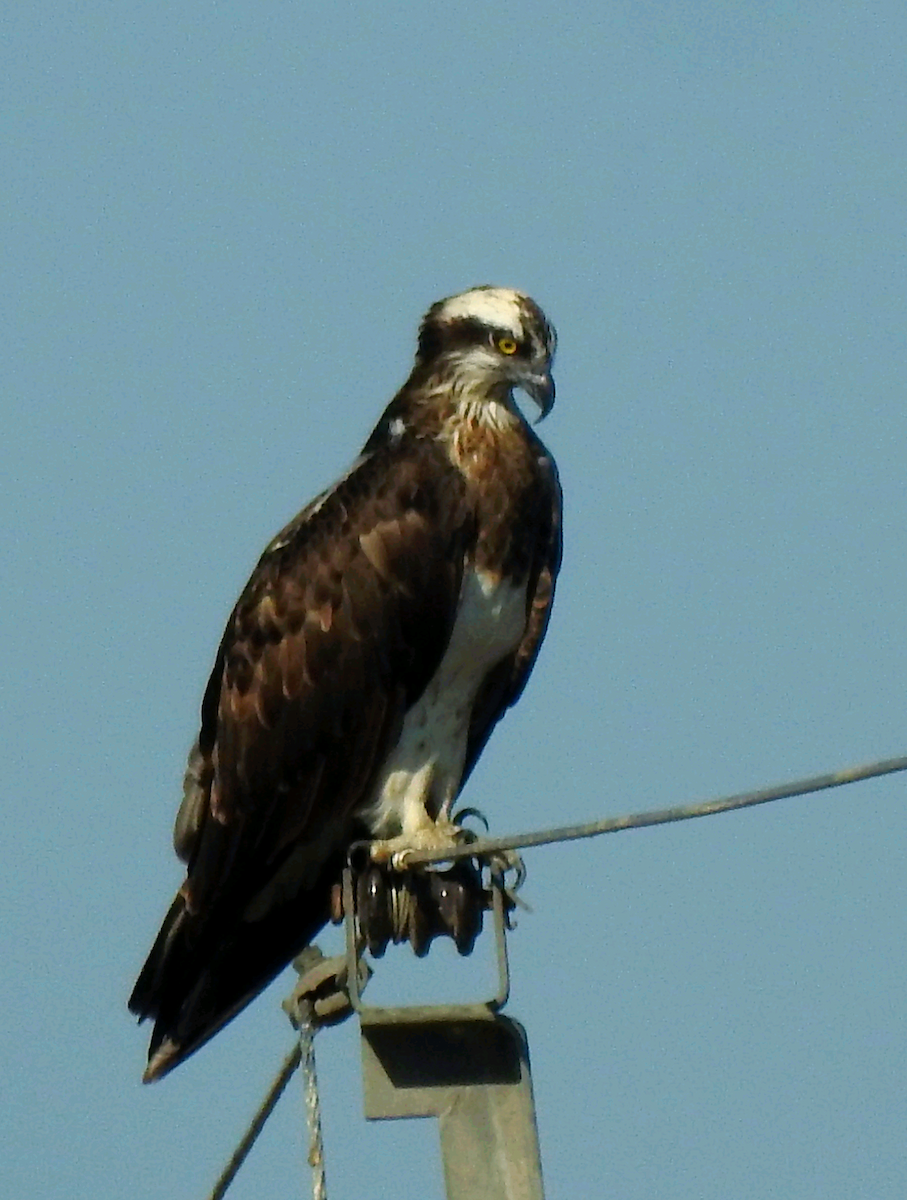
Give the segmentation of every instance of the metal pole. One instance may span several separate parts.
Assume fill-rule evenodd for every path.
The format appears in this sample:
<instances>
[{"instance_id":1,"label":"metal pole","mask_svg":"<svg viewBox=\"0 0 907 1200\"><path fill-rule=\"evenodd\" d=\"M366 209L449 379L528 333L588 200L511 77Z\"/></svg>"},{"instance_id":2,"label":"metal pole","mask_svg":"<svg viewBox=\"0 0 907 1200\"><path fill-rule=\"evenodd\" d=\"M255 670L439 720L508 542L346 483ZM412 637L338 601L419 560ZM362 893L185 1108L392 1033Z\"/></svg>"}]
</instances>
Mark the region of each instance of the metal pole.
<instances>
[{"instance_id":1,"label":"metal pole","mask_svg":"<svg viewBox=\"0 0 907 1200\"><path fill-rule=\"evenodd\" d=\"M489 1012L483 1017L458 1018L372 1020L363 1014L361 1028L365 1118L384 1119L433 1116L438 1117L447 1200L544 1200L541 1168L527 1043L523 1027L507 1017Z\"/></svg>"}]
</instances>

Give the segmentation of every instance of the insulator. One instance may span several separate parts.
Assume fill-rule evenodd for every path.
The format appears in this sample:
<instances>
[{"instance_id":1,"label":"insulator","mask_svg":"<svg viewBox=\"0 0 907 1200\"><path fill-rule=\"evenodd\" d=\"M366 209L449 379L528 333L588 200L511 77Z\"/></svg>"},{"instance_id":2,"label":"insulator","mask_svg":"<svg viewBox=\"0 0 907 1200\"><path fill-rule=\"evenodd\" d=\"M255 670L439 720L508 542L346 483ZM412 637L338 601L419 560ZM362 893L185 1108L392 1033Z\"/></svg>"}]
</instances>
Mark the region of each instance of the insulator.
<instances>
[{"instance_id":1,"label":"insulator","mask_svg":"<svg viewBox=\"0 0 907 1200\"><path fill-rule=\"evenodd\" d=\"M377 863L369 863L356 878L355 889L357 919L360 932L373 957L383 956L389 941L408 941L419 957L426 955L435 937L450 936L462 955L469 954L482 927L484 910L490 906L490 895L483 887L481 870L472 860L460 860L446 870L418 870L399 873Z\"/></svg>"},{"instance_id":2,"label":"insulator","mask_svg":"<svg viewBox=\"0 0 907 1200\"><path fill-rule=\"evenodd\" d=\"M484 910L487 906L487 899L482 884L481 873L470 860L461 860L448 871L429 873L428 879L433 905L439 915L440 931L452 937L461 955L468 955L472 951L476 939L482 928Z\"/></svg>"},{"instance_id":3,"label":"insulator","mask_svg":"<svg viewBox=\"0 0 907 1200\"><path fill-rule=\"evenodd\" d=\"M389 940L395 936L394 911L394 899L391 893L392 883L379 865L371 864L356 880L356 903L359 926L371 954L375 957L381 957L385 951Z\"/></svg>"}]
</instances>

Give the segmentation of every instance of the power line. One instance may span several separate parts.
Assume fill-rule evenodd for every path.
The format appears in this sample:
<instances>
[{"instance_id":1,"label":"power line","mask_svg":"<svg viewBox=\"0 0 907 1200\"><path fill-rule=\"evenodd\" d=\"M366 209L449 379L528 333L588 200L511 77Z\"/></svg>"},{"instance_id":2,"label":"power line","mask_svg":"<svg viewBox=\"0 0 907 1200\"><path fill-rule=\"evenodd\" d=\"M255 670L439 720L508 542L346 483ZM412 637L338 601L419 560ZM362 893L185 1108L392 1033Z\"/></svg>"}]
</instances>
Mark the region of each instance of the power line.
<instances>
[{"instance_id":1,"label":"power line","mask_svg":"<svg viewBox=\"0 0 907 1200\"><path fill-rule=\"evenodd\" d=\"M711 800L594 821L582 824L496 838L482 838L443 850L406 852L405 869L470 857L488 858L507 851L576 840L632 829L664 824L738 810L773 801L822 791L907 770L907 755L808 777L788 783ZM221 1200L245 1159L295 1070L303 1063L306 1077L306 1106L310 1139L308 1160L313 1172L313 1196L318 1200L325 1196L323 1147L314 1060L313 1036L318 1023L315 1003L309 997L304 1000L294 995L295 1002L300 1005L296 1021L300 1039L281 1067L268 1093L210 1196L210 1200ZM337 985L342 986L335 969L326 974L316 965L312 975L303 977L313 979L311 995L315 995L319 986L336 978ZM324 971L334 960L324 961ZM334 1020L343 1018L335 1013Z\"/></svg>"},{"instance_id":2,"label":"power line","mask_svg":"<svg viewBox=\"0 0 907 1200\"><path fill-rule=\"evenodd\" d=\"M209 1200L221 1200L244 1162L291 1078L302 1060L302 1045L298 1042L284 1061L264 1100L257 1111L248 1128L210 1194Z\"/></svg>"},{"instance_id":3,"label":"power line","mask_svg":"<svg viewBox=\"0 0 907 1200\"><path fill-rule=\"evenodd\" d=\"M406 851L404 861L399 865L409 868L468 857L486 857L506 851L594 837L599 835L664 824L732 811L773 801L830 789L873 778L907 770L907 755L805 778L793 782L707 801L594 821L583 824L494 838L479 838L452 848Z\"/></svg>"}]
</instances>

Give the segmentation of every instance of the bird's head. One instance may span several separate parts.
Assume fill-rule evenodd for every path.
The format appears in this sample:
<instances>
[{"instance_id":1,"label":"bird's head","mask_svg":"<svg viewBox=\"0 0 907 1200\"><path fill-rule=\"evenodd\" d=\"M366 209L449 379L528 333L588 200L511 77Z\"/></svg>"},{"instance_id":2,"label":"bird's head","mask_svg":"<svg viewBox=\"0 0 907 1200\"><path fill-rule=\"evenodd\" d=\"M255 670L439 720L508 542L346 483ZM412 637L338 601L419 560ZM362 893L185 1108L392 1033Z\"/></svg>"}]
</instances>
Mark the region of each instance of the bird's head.
<instances>
[{"instance_id":1,"label":"bird's head","mask_svg":"<svg viewBox=\"0 0 907 1200\"><path fill-rule=\"evenodd\" d=\"M525 390L540 408L540 419L549 413L554 404L555 390L551 367L556 345L556 332L537 304L528 296L512 289L482 286L436 302L425 316L420 329L417 362L423 369L454 377L459 385L469 392L500 400L510 395L514 387Z\"/></svg>"}]
</instances>

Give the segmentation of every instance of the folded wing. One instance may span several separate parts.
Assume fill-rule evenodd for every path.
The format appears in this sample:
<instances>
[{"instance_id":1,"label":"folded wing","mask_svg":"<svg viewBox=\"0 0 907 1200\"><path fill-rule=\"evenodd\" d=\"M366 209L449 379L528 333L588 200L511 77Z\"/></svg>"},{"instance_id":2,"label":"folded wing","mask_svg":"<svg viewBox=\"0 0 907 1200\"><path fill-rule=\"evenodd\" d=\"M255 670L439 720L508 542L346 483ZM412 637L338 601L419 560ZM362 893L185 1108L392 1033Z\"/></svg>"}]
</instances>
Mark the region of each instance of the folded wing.
<instances>
[{"instance_id":1,"label":"folded wing","mask_svg":"<svg viewBox=\"0 0 907 1200\"><path fill-rule=\"evenodd\" d=\"M305 509L267 548L229 619L202 706L201 730L190 760L174 841L188 871L134 989L129 1006L140 1018L155 1018L146 1079L158 1078L191 1053L252 999L327 920L331 883L338 877L348 841L365 832L356 819L401 728L406 711L419 697L441 661L455 619L464 559L475 530L462 479L432 442L414 440L405 455L383 446L361 459L344 479Z\"/></svg>"}]
</instances>

